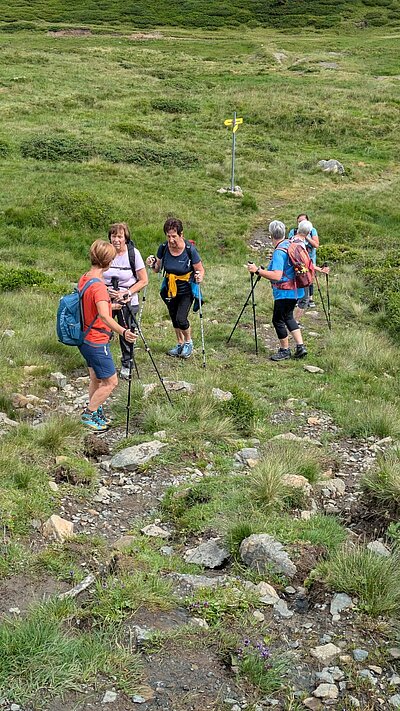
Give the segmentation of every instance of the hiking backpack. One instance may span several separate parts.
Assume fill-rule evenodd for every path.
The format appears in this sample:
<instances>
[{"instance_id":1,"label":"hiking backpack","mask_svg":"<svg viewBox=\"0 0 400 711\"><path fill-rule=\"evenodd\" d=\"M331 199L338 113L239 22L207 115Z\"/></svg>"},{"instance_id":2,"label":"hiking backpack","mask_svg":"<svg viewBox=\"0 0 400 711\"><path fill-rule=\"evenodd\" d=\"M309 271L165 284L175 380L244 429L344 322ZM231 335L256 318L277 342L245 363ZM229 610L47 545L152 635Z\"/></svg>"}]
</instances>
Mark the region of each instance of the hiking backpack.
<instances>
[{"instance_id":1,"label":"hiking backpack","mask_svg":"<svg viewBox=\"0 0 400 711\"><path fill-rule=\"evenodd\" d=\"M102 281L97 278L91 278L80 291L77 287L71 294L61 297L57 312L56 330L59 341L65 345L76 346L81 346L99 315L97 314L87 329L83 330L84 325L83 302L83 296L85 292L93 283Z\"/></svg>"},{"instance_id":2,"label":"hiking backpack","mask_svg":"<svg viewBox=\"0 0 400 711\"><path fill-rule=\"evenodd\" d=\"M190 261L192 268L193 268L192 250L192 246L195 245L195 242L191 240L189 241L185 240L185 245L186 251ZM168 243L167 241L162 244L162 251L160 260L161 262L161 269L164 270L164 259Z\"/></svg>"},{"instance_id":3,"label":"hiking backpack","mask_svg":"<svg viewBox=\"0 0 400 711\"><path fill-rule=\"evenodd\" d=\"M301 239L295 237L290 240L288 248L277 248L287 253L289 261L293 268L295 273L294 279L283 283L285 284L289 284L294 281L294 288L304 288L309 286L313 283L314 275L314 265L310 257L305 244ZM293 288L292 286L282 287L283 288Z\"/></svg>"},{"instance_id":4,"label":"hiking backpack","mask_svg":"<svg viewBox=\"0 0 400 711\"><path fill-rule=\"evenodd\" d=\"M135 246L134 242L130 239L127 243L127 248L129 261L133 276L137 281L137 276L135 264Z\"/></svg>"}]
</instances>

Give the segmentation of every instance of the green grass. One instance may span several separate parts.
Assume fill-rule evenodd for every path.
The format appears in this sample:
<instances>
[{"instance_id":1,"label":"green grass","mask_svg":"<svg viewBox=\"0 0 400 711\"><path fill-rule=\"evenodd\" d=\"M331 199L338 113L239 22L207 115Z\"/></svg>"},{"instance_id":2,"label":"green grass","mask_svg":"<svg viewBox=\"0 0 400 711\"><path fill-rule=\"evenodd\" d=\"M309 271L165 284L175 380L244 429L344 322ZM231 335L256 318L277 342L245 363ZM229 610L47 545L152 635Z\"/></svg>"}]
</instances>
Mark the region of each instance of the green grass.
<instances>
[{"instance_id":1,"label":"green grass","mask_svg":"<svg viewBox=\"0 0 400 711\"><path fill-rule=\"evenodd\" d=\"M119 622L138 611L140 607L144 606L151 610L167 610L173 607L173 599L170 582L164 580L154 573L148 574L139 571L131 576L122 576L118 578L110 577L103 581L96 584L93 601L90 606L90 615L104 623Z\"/></svg>"},{"instance_id":2,"label":"green grass","mask_svg":"<svg viewBox=\"0 0 400 711\"><path fill-rule=\"evenodd\" d=\"M78 689L99 677L110 677L119 688L130 693L137 691L140 679L140 662L136 657L115 644L115 640L105 632L88 634L68 629L62 619L73 613L73 606L65 603L54 603L50 602L32 610L30 616L22 620L6 620L0 624L0 692L9 696L17 703L23 704L35 701L35 708L45 708L45 698Z\"/></svg>"},{"instance_id":3,"label":"green grass","mask_svg":"<svg viewBox=\"0 0 400 711\"><path fill-rule=\"evenodd\" d=\"M399 508L400 504L400 449L396 448L386 452L377 459L376 466L365 474L361 482L364 490L375 503L383 507L388 507L395 510Z\"/></svg>"}]
</instances>

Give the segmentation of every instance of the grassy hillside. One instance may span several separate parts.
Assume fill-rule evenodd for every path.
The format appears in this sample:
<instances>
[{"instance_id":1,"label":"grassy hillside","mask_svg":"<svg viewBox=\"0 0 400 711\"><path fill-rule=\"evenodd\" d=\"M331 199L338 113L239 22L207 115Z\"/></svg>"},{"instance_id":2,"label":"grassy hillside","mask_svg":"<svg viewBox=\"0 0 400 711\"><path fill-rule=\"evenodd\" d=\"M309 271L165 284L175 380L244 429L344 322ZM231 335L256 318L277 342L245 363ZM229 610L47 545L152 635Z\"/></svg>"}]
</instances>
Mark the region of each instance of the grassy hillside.
<instances>
[{"instance_id":1,"label":"grassy hillside","mask_svg":"<svg viewBox=\"0 0 400 711\"><path fill-rule=\"evenodd\" d=\"M372 26L395 25L400 23L400 0L394 0L284 0L233 0L229 3L224 0L171 0L150 0L146 2L127 0L108 0L102 3L87 0L77 3L70 0L36 0L30 3L23 0L10 4L3 1L0 3L1 19L6 22L31 21L44 21L54 23L78 23L101 24L105 23L130 24L137 27L168 26L215 28L246 24L252 27L259 25L280 28L291 28L304 27L327 28L336 26L348 20L358 23L362 26Z\"/></svg>"}]
</instances>

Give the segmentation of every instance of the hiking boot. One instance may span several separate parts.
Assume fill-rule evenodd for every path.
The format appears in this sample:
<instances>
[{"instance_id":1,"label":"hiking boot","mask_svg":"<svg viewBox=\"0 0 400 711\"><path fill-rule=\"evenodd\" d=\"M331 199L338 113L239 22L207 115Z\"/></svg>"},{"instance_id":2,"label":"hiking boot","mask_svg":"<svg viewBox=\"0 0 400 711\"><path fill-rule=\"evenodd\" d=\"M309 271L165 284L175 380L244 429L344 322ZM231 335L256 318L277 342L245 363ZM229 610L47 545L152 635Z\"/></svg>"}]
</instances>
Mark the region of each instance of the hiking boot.
<instances>
[{"instance_id":1,"label":"hiking boot","mask_svg":"<svg viewBox=\"0 0 400 711\"><path fill-rule=\"evenodd\" d=\"M307 354L307 350L303 343L302 345L297 345L296 348L295 352L293 356L294 358L299 359L305 357Z\"/></svg>"},{"instance_id":2,"label":"hiking boot","mask_svg":"<svg viewBox=\"0 0 400 711\"><path fill-rule=\"evenodd\" d=\"M99 419L107 425L107 427L111 425L112 419L106 416L104 411L103 406L99 406L96 412L97 415Z\"/></svg>"},{"instance_id":3,"label":"hiking boot","mask_svg":"<svg viewBox=\"0 0 400 711\"><path fill-rule=\"evenodd\" d=\"M270 360L274 361L278 361L291 358L291 352L290 348L286 349L282 348L279 348L277 353L271 356L270 355Z\"/></svg>"},{"instance_id":4,"label":"hiking boot","mask_svg":"<svg viewBox=\"0 0 400 711\"><path fill-rule=\"evenodd\" d=\"M182 348L180 353L180 357L185 359L189 358L192 354L193 350L193 345L192 341L188 342L185 342Z\"/></svg>"},{"instance_id":5,"label":"hiking boot","mask_svg":"<svg viewBox=\"0 0 400 711\"><path fill-rule=\"evenodd\" d=\"M125 380L129 380L130 371L129 367L122 365L124 366L121 366L119 375L121 379Z\"/></svg>"},{"instance_id":6,"label":"hiking boot","mask_svg":"<svg viewBox=\"0 0 400 711\"><path fill-rule=\"evenodd\" d=\"M89 411L90 410L85 410L81 416L81 421L85 426L94 431L99 432L107 431L108 425L102 420L98 417L97 411L93 412Z\"/></svg>"},{"instance_id":7,"label":"hiking boot","mask_svg":"<svg viewBox=\"0 0 400 711\"><path fill-rule=\"evenodd\" d=\"M183 344L178 343L178 344L167 352L168 355L174 357L179 357L181 354L183 348Z\"/></svg>"},{"instance_id":8,"label":"hiking boot","mask_svg":"<svg viewBox=\"0 0 400 711\"><path fill-rule=\"evenodd\" d=\"M310 299L308 303L308 308L312 308L310 309L316 308L316 305L314 301L312 300L314 299Z\"/></svg>"}]
</instances>

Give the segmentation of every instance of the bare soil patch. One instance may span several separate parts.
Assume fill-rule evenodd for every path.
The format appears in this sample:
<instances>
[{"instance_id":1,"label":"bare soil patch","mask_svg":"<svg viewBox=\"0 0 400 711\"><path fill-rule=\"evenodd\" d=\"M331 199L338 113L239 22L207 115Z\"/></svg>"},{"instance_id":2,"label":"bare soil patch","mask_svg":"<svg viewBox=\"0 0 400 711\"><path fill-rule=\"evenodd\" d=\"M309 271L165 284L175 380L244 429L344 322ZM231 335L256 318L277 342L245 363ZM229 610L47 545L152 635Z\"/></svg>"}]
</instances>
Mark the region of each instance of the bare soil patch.
<instances>
[{"instance_id":1,"label":"bare soil patch","mask_svg":"<svg viewBox=\"0 0 400 711\"><path fill-rule=\"evenodd\" d=\"M12 614L8 611L13 608L19 609L20 613L25 613L31 606L47 599L67 590L70 586L65 582L57 581L50 577L42 577L36 580L31 578L26 575L21 574L13 576L11 579L0 580L0 619L5 616Z\"/></svg>"}]
</instances>

